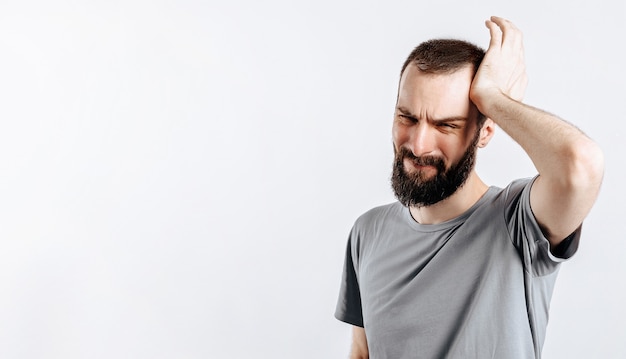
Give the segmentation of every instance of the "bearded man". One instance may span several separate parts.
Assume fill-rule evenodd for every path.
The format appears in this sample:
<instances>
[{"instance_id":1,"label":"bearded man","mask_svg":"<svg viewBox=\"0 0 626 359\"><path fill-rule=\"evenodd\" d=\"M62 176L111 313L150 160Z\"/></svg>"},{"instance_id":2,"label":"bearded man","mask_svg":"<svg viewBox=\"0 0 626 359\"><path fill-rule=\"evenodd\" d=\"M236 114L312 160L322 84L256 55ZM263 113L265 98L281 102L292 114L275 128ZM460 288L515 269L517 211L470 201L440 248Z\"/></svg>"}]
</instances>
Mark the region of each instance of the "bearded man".
<instances>
[{"instance_id":1,"label":"bearded man","mask_svg":"<svg viewBox=\"0 0 626 359\"><path fill-rule=\"evenodd\" d=\"M522 34L509 20L492 16L486 23L491 38L487 52L474 45L461 40L432 40L422 43L409 55L402 68L392 130L395 156L391 184L398 202L372 209L359 217L350 233L340 293L335 317L353 326L352 358L540 358L547 324L549 304L560 264L577 252L582 223L597 197L603 176L603 155L598 146L578 129L555 116L521 102L527 82L523 53ZM476 148L486 146L494 134L496 123L520 145L532 160L538 172L533 178L515 180L503 189L486 185L474 171Z\"/></svg>"}]
</instances>

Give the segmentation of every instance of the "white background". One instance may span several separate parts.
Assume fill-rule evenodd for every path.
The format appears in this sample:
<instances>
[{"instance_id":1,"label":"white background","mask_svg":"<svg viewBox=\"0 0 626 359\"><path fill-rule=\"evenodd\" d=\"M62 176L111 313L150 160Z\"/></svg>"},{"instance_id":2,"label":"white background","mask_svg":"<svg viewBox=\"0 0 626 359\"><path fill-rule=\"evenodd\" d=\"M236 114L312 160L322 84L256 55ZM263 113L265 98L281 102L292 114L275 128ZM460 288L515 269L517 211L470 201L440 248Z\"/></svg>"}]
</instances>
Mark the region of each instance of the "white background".
<instances>
[{"instance_id":1,"label":"white background","mask_svg":"<svg viewBox=\"0 0 626 359\"><path fill-rule=\"evenodd\" d=\"M491 14L510 18L525 32L529 80L526 101L573 122L604 148L607 165L602 194L586 222L579 254L563 266L554 295L544 354L545 358L626 358L625 238L624 234L625 76L624 40L626 13L624 1L464 1L170 1L1 1L0 8L0 358L345 358L349 348L349 327L333 318L347 236L353 221L365 210L394 200L389 184L392 154L390 128L400 66L415 44L432 37L459 37L487 47L489 34L483 23ZM479 152L478 173L490 184L504 186L514 178L534 176L535 170L522 151L500 130L489 146Z\"/></svg>"}]
</instances>

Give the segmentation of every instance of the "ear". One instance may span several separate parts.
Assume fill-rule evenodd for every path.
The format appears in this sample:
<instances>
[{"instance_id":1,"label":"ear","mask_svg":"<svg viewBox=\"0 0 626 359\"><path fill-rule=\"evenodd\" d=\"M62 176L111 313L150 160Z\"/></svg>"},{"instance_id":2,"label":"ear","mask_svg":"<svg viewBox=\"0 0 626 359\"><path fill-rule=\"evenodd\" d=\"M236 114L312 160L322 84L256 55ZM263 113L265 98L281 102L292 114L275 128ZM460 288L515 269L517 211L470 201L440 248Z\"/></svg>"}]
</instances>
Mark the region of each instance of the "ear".
<instances>
[{"instance_id":1,"label":"ear","mask_svg":"<svg viewBox=\"0 0 626 359\"><path fill-rule=\"evenodd\" d=\"M480 133L478 143L478 147L482 148L486 147L489 142L495 133L496 125L490 118L486 118L480 130Z\"/></svg>"}]
</instances>

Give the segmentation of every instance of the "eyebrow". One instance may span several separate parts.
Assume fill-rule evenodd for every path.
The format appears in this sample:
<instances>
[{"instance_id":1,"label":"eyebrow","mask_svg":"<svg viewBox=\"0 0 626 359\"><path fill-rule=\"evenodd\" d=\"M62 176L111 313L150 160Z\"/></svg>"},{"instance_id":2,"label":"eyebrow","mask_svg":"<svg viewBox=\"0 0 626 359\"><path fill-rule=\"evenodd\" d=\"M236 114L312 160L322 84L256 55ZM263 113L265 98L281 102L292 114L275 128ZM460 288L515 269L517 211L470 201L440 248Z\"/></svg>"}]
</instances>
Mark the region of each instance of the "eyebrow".
<instances>
[{"instance_id":1,"label":"eyebrow","mask_svg":"<svg viewBox=\"0 0 626 359\"><path fill-rule=\"evenodd\" d=\"M430 119L430 121L435 122L465 122L467 121L467 117L461 116L451 116L453 117L449 117L437 119ZM420 118L407 109L401 106L396 107L396 109L404 116L410 117L413 118L418 119Z\"/></svg>"}]
</instances>

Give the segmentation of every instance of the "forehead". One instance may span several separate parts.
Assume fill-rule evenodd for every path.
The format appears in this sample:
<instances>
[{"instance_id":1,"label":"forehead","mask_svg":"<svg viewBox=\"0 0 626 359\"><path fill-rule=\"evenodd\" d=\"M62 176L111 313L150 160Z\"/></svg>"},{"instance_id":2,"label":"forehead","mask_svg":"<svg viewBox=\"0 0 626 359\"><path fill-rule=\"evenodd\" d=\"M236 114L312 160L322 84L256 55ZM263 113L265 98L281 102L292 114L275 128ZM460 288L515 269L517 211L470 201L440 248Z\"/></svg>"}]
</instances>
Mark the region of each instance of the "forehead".
<instances>
[{"instance_id":1,"label":"forehead","mask_svg":"<svg viewBox=\"0 0 626 359\"><path fill-rule=\"evenodd\" d=\"M413 113L421 117L432 118L441 118L459 116L469 117L474 107L469 98L469 91L473 76L473 70L469 65L451 73L439 74L424 73L411 63L405 70L400 81L397 106L408 109Z\"/></svg>"}]
</instances>

